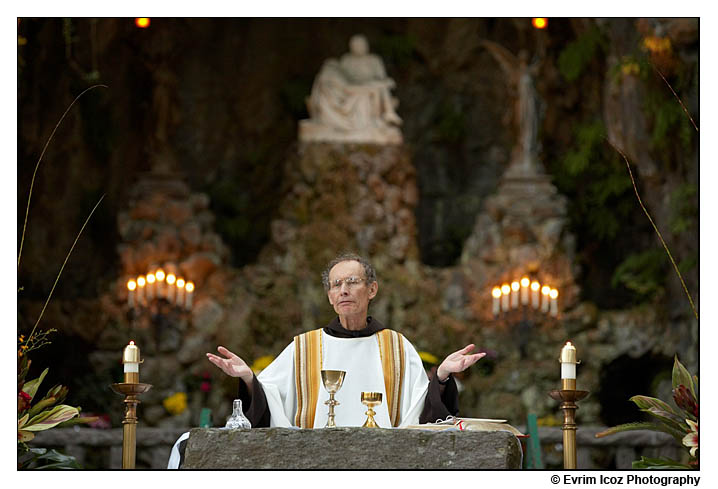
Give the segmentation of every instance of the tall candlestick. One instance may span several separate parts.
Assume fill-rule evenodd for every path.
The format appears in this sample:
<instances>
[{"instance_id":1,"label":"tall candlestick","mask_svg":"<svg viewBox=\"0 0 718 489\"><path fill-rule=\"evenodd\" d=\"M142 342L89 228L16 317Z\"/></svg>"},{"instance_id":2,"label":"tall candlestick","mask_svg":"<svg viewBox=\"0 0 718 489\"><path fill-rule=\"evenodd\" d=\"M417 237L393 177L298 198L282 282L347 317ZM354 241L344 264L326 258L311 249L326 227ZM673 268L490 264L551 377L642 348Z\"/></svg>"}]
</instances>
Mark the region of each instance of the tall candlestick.
<instances>
[{"instance_id":1,"label":"tall candlestick","mask_svg":"<svg viewBox=\"0 0 718 489\"><path fill-rule=\"evenodd\" d=\"M176 285L175 287L176 277L173 273L169 273L166 277L167 287L166 291L167 291L166 297L169 302L172 303L174 302L175 294Z\"/></svg>"},{"instance_id":2,"label":"tall candlestick","mask_svg":"<svg viewBox=\"0 0 718 489\"><path fill-rule=\"evenodd\" d=\"M563 390L576 390L576 375L577 355L576 349L569 340L561 350L560 358L562 387Z\"/></svg>"},{"instance_id":3,"label":"tall candlestick","mask_svg":"<svg viewBox=\"0 0 718 489\"><path fill-rule=\"evenodd\" d=\"M156 279L154 273L149 273L146 278L147 282L146 291L147 298L151 301L153 299Z\"/></svg>"},{"instance_id":4,"label":"tall candlestick","mask_svg":"<svg viewBox=\"0 0 718 489\"><path fill-rule=\"evenodd\" d=\"M520 282L521 288L521 304L523 305L527 305L528 303L529 293L529 289L530 281L528 277L523 277Z\"/></svg>"},{"instance_id":5,"label":"tall candlestick","mask_svg":"<svg viewBox=\"0 0 718 489\"><path fill-rule=\"evenodd\" d=\"M539 306L539 293L540 285L538 281L534 281L531 283L532 297L532 307L536 310Z\"/></svg>"},{"instance_id":6,"label":"tall candlestick","mask_svg":"<svg viewBox=\"0 0 718 489\"><path fill-rule=\"evenodd\" d=\"M550 294L551 301L550 308L550 312L551 316L556 317L558 312L557 308L557 304L558 290L556 289L551 289Z\"/></svg>"},{"instance_id":7,"label":"tall candlestick","mask_svg":"<svg viewBox=\"0 0 718 489\"><path fill-rule=\"evenodd\" d=\"M124 348L122 361L124 368L124 383L132 383L136 384L139 383L139 376L140 352L139 348L134 343L134 341L130 341L128 345Z\"/></svg>"},{"instance_id":8,"label":"tall candlestick","mask_svg":"<svg viewBox=\"0 0 718 489\"><path fill-rule=\"evenodd\" d=\"M128 307L133 308L134 308L135 300L134 301L135 294L135 290L137 286L136 282L133 279L129 280L127 284L128 292Z\"/></svg>"},{"instance_id":9,"label":"tall candlestick","mask_svg":"<svg viewBox=\"0 0 718 489\"><path fill-rule=\"evenodd\" d=\"M493 315L496 316L499 314L500 308L501 289L498 287L494 287L492 291L493 301L493 305L492 312L493 310Z\"/></svg>"},{"instance_id":10,"label":"tall candlestick","mask_svg":"<svg viewBox=\"0 0 718 489\"><path fill-rule=\"evenodd\" d=\"M515 309L516 308L518 307L519 291L520 286L518 281L515 281L511 283L511 308Z\"/></svg>"},{"instance_id":11,"label":"tall candlestick","mask_svg":"<svg viewBox=\"0 0 718 489\"><path fill-rule=\"evenodd\" d=\"M502 294L502 301L501 299L502 311L504 311L505 312L509 310L509 297L511 290L510 286L507 284L503 284L501 288Z\"/></svg>"},{"instance_id":12,"label":"tall candlestick","mask_svg":"<svg viewBox=\"0 0 718 489\"><path fill-rule=\"evenodd\" d=\"M191 309L192 305L192 298L194 289L194 285L193 282L187 282L185 286L185 292L186 290L185 299L185 305L186 309Z\"/></svg>"}]
</instances>

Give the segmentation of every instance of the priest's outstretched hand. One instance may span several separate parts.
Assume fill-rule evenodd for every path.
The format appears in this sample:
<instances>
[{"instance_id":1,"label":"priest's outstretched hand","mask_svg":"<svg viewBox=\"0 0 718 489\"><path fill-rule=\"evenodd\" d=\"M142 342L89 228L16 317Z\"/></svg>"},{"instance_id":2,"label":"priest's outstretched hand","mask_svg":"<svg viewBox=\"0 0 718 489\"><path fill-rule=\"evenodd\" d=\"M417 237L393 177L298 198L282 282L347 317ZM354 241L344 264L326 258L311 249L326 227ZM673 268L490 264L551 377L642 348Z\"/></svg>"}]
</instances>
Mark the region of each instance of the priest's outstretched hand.
<instances>
[{"instance_id":1,"label":"priest's outstretched hand","mask_svg":"<svg viewBox=\"0 0 718 489\"><path fill-rule=\"evenodd\" d=\"M210 353L206 353L208 360L218 367L228 375L239 378L244 381L251 393L252 386L253 374L251 369L244 360L221 345L217 347L218 352L227 358L224 358Z\"/></svg>"},{"instance_id":2,"label":"priest's outstretched hand","mask_svg":"<svg viewBox=\"0 0 718 489\"><path fill-rule=\"evenodd\" d=\"M463 371L475 363L486 355L486 353L469 354L475 348L475 344L470 344L465 347L447 356L438 367L437 372L438 381L444 382L452 373L458 373Z\"/></svg>"}]
</instances>

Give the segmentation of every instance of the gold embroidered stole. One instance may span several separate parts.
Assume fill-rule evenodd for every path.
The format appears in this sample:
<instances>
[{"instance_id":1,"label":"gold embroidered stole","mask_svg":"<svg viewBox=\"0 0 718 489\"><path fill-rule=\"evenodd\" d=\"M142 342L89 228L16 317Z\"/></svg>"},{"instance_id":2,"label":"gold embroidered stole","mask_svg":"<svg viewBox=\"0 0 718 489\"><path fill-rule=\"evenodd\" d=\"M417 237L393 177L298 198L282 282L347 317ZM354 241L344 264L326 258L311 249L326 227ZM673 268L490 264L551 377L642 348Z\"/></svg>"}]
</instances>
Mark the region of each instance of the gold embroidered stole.
<instances>
[{"instance_id":1,"label":"gold embroidered stole","mask_svg":"<svg viewBox=\"0 0 718 489\"><path fill-rule=\"evenodd\" d=\"M313 428L320 383L321 379L322 357L321 329L317 329L294 337L295 349L295 376L297 399L297 409L295 419L295 425L301 428Z\"/></svg>"},{"instance_id":2,"label":"gold embroidered stole","mask_svg":"<svg viewBox=\"0 0 718 489\"><path fill-rule=\"evenodd\" d=\"M294 337L295 349L295 378L297 397L297 409L295 419L295 425L301 428L313 428L316 409L321 381L321 371L323 362L322 341L322 329L317 329ZM396 427L400 423L401 397L405 367L403 341L401 334L391 330L385 329L376 333L379 349L390 417L392 426Z\"/></svg>"}]
</instances>

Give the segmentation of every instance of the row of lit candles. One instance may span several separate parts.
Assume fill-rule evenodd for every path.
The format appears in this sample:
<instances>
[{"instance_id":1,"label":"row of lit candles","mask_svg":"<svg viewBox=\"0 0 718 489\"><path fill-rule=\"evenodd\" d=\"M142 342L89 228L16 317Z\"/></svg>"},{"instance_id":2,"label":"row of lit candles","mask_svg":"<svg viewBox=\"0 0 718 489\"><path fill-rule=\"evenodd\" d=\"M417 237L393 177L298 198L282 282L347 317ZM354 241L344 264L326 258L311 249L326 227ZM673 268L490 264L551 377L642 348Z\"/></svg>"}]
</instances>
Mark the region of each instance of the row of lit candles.
<instances>
[{"instance_id":1,"label":"row of lit candles","mask_svg":"<svg viewBox=\"0 0 718 489\"><path fill-rule=\"evenodd\" d=\"M145 305L155 297L164 298L170 302L187 309L192 308L192 299L194 288L193 282L184 280L184 278L178 278L172 273L166 274L161 268L153 272L139 276L135 279L131 279L127 282L128 296L128 305L131 309L136 305Z\"/></svg>"},{"instance_id":2,"label":"row of lit candles","mask_svg":"<svg viewBox=\"0 0 718 489\"><path fill-rule=\"evenodd\" d=\"M500 311L506 312L510 309L516 309L519 305L519 299L522 306L529 305L529 289L531 289L531 306L535 309L541 309L542 312L546 312L555 317L558 312L557 304L558 290L547 285L542 286L537 280L530 281L528 277L524 277L519 281L513 281L510 285L505 283L501 286L494 287L492 291L493 301L493 316L498 315Z\"/></svg>"}]
</instances>

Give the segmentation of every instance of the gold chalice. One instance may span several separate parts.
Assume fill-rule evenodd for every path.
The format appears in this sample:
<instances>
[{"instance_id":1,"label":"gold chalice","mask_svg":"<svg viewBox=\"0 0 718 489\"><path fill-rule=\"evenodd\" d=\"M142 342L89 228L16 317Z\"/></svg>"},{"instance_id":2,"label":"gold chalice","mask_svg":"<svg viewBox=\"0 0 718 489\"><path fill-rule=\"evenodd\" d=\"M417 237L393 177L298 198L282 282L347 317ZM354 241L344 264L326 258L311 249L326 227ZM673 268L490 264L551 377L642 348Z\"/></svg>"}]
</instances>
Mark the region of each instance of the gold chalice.
<instances>
[{"instance_id":1,"label":"gold chalice","mask_svg":"<svg viewBox=\"0 0 718 489\"><path fill-rule=\"evenodd\" d=\"M376 413L372 408L381 404L382 400L382 393L378 392L361 392L361 402L369 408L365 413L367 415L367 419L361 427L377 428L379 427L376 423L373 417Z\"/></svg>"},{"instance_id":2,"label":"gold chalice","mask_svg":"<svg viewBox=\"0 0 718 489\"><path fill-rule=\"evenodd\" d=\"M333 398L335 394L341 387L346 373L347 372L338 370L322 370L321 373L322 381L325 388L329 394L329 400L325 401L325 404L329 406L329 410L327 423L324 427L336 427L335 421L334 406L341 404Z\"/></svg>"}]
</instances>

